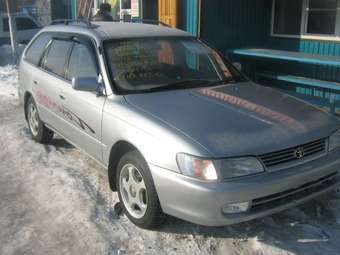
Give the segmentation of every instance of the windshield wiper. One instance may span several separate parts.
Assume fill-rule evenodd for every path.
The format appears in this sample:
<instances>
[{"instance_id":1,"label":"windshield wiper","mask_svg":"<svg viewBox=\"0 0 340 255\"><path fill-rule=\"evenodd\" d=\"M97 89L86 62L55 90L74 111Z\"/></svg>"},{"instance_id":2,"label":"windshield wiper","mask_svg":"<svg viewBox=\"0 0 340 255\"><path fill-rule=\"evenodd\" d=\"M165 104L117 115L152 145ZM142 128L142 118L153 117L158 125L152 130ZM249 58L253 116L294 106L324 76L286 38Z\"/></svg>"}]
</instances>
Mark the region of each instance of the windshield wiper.
<instances>
[{"instance_id":1,"label":"windshield wiper","mask_svg":"<svg viewBox=\"0 0 340 255\"><path fill-rule=\"evenodd\" d=\"M227 79L220 80L209 82L206 84L207 87L212 86L223 85L228 83L232 83L236 81L232 78L229 78Z\"/></svg>"},{"instance_id":2,"label":"windshield wiper","mask_svg":"<svg viewBox=\"0 0 340 255\"><path fill-rule=\"evenodd\" d=\"M198 79L190 80L184 80L172 83L171 83L161 86L145 90L144 92L151 92L168 90L183 89L193 88L200 87L207 87L211 86L222 85L227 83L234 82L234 79L229 78L231 79L215 80L217 81L203 80Z\"/></svg>"},{"instance_id":3,"label":"windshield wiper","mask_svg":"<svg viewBox=\"0 0 340 255\"><path fill-rule=\"evenodd\" d=\"M197 79L193 80L184 80L172 83L166 84L162 86L157 87L145 90L145 91L150 92L167 90L184 89L198 87L209 83L212 81L206 80L200 80Z\"/></svg>"}]
</instances>

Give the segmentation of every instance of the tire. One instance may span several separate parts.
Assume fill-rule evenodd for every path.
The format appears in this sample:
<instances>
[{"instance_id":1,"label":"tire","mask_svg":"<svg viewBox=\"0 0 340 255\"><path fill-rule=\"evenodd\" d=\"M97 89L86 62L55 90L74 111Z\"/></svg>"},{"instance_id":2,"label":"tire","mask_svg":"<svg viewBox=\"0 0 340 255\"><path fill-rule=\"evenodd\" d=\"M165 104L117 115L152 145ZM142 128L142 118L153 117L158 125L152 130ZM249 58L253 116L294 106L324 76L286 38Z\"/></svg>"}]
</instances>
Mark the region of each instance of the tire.
<instances>
[{"instance_id":1,"label":"tire","mask_svg":"<svg viewBox=\"0 0 340 255\"><path fill-rule=\"evenodd\" d=\"M151 174L147 164L141 155L141 154L136 151L131 151L123 155L118 164L117 169L117 175L116 182L119 198L121 202L124 213L129 219L132 222L139 227L146 229L153 229L161 225L165 217L162 211L159 200ZM139 200L139 202L142 206L137 205L133 200ZM142 189L144 182L145 191ZM128 201L130 198L130 205ZM139 178L142 177L142 180Z\"/></svg>"},{"instance_id":2,"label":"tire","mask_svg":"<svg viewBox=\"0 0 340 255\"><path fill-rule=\"evenodd\" d=\"M33 98L31 97L30 96L26 104L25 109L30 134L33 140L34 140L39 143L43 144L47 144L48 143L52 140L54 133L44 125L44 124L40 119L37 107Z\"/></svg>"}]
</instances>

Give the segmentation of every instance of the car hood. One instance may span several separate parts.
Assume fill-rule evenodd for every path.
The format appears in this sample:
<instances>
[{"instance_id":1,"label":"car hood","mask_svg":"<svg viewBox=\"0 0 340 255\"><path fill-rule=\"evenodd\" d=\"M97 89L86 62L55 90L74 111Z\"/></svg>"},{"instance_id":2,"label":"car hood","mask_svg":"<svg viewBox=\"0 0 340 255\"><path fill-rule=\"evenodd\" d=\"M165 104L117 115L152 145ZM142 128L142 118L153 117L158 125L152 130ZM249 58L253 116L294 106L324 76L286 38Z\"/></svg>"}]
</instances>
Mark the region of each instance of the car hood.
<instances>
[{"instance_id":1,"label":"car hood","mask_svg":"<svg viewBox=\"0 0 340 255\"><path fill-rule=\"evenodd\" d=\"M304 144L322 138L326 138L339 127L339 121L334 117L322 111L291 96L273 89L247 82L205 88L182 90L177 90L140 94L132 94L125 97L127 102L184 133L217 157L225 157L251 155L258 155Z\"/></svg>"}]
</instances>

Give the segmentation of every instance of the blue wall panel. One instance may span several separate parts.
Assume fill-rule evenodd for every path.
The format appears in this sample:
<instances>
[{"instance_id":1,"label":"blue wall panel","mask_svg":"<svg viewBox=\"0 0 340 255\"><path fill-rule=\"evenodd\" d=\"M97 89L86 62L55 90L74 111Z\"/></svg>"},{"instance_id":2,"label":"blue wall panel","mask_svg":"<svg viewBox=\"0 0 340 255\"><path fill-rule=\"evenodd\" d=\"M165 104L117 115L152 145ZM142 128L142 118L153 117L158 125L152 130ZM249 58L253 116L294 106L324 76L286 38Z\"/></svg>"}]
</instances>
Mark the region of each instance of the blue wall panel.
<instances>
[{"instance_id":1,"label":"blue wall panel","mask_svg":"<svg viewBox=\"0 0 340 255\"><path fill-rule=\"evenodd\" d=\"M295 51L313 54L340 56L340 42L280 38L270 36L272 4L272 0L202 0L202 16L201 35L203 39L220 50L221 52L226 53L231 49L240 48L264 48ZM260 68L277 69L276 71L285 72L308 77L333 81L340 81L340 72L339 68L324 67L308 65L285 63L278 65L269 62L257 63L258 61L250 62L248 59L247 66L250 66L255 65Z\"/></svg>"},{"instance_id":2,"label":"blue wall panel","mask_svg":"<svg viewBox=\"0 0 340 255\"><path fill-rule=\"evenodd\" d=\"M183 0L182 2L183 16L183 29L197 36L198 34L198 19L199 5L198 0Z\"/></svg>"},{"instance_id":3,"label":"blue wall panel","mask_svg":"<svg viewBox=\"0 0 340 255\"><path fill-rule=\"evenodd\" d=\"M228 49L250 47L258 47L263 46L267 33L267 28L270 24L268 18L268 12L270 12L270 7L267 0L202 0L202 9L201 34L202 38L216 47L222 52L226 52Z\"/></svg>"}]
</instances>

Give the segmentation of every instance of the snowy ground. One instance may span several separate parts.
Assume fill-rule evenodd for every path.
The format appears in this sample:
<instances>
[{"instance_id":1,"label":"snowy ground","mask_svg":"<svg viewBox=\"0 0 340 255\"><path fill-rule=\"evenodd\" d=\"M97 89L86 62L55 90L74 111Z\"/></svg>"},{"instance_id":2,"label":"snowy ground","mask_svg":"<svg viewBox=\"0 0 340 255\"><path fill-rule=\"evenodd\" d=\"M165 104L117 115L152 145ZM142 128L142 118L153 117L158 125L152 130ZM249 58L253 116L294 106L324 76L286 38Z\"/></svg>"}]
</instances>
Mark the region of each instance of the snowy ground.
<instances>
[{"instance_id":1,"label":"snowy ground","mask_svg":"<svg viewBox=\"0 0 340 255\"><path fill-rule=\"evenodd\" d=\"M146 231L137 228L129 222L125 216L118 216L113 208L117 200L117 196L108 189L106 171L92 160L60 138L56 138L50 146L44 146L33 142L30 138L24 121L23 110L18 104L16 92L17 80L17 68L12 65L0 66L0 243L0 254L158 254L321 254L340 254L340 193L336 192L300 207L273 216L223 228L205 228L171 218L166 223L164 227L157 231Z\"/></svg>"}]
</instances>

